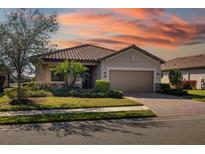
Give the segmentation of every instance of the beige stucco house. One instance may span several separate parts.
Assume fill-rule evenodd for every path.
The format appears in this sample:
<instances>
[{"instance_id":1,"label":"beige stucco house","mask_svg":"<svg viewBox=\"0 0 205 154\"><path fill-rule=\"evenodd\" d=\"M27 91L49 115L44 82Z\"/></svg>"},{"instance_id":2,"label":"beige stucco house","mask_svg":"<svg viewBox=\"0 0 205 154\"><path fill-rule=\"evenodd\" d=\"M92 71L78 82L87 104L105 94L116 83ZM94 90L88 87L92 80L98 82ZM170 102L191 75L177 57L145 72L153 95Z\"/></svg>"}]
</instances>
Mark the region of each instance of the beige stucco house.
<instances>
[{"instance_id":1,"label":"beige stucco house","mask_svg":"<svg viewBox=\"0 0 205 154\"><path fill-rule=\"evenodd\" d=\"M196 88L199 89L205 89L205 54L201 54L199 55L189 56L185 57L177 58L167 61L164 65L163 63L161 67L162 71L162 77L161 82L164 83L169 83L169 80L168 75L170 70L173 69L180 69L183 75L183 80L195 80L197 81L197 85Z\"/></svg>"},{"instance_id":2,"label":"beige stucco house","mask_svg":"<svg viewBox=\"0 0 205 154\"><path fill-rule=\"evenodd\" d=\"M36 78L38 82L45 84L60 84L64 83L63 75L55 75L51 70L52 66L59 62L66 60L71 60L80 62L89 68L89 79L83 83L83 88L90 88L95 87L95 80L100 79L106 80L111 82L111 88L121 90L125 92L131 93L138 92L153 92L158 90L159 88L161 76L161 72L160 65L165 61L161 59L138 47L134 45L128 47L118 51L92 45L87 44L83 45L74 47L60 50L39 56L43 61L39 64L35 64L36 70ZM79 79L77 85L82 81Z\"/></svg>"}]
</instances>

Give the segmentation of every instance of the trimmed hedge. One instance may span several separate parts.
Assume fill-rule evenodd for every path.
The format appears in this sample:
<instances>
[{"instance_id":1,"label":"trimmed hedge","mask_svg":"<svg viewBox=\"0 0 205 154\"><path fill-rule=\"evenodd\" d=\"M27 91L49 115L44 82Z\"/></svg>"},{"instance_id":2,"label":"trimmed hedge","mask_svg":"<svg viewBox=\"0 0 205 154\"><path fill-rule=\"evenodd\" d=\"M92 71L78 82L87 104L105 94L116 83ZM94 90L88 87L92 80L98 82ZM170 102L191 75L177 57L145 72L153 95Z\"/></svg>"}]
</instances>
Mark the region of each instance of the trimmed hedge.
<instances>
[{"instance_id":1,"label":"trimmed hedge","mask_svg":"<svg viewBox=\"0 0 205 154\"><path fill-rule=\"evenodd\" d=\"M103 80L96 80L96 90L99 92L108 93L110 89L110 82Z\"/></svg>"}]
</instances>

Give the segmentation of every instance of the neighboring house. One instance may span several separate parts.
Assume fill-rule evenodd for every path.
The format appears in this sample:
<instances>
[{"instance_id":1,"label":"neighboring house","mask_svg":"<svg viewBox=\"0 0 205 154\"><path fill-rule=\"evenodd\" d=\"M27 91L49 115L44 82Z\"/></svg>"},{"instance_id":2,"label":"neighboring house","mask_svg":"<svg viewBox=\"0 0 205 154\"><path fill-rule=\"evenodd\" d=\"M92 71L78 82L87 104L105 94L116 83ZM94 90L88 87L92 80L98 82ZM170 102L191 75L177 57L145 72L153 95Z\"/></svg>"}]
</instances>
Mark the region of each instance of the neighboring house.
<instances>
[{"instance_id":1,"label":"neighboring house","mask_svg":"<svg viewBox=\"0 0 205 154\"><path fill-rule=\"evenodd\" d=\"M91 88L95 87L95 80L100 79L107 80L111 82L111 88L120 90L131 93L138 92L153 92L158 90L159 88L161 76L161 72L160 65L165 62L161 59L134 45L130 46L119 51L115 51L110 49L87 44L83 45L64 49L49 53L39 56L43 61L39 64L34 64L36 67L36 78L38 82L46 84L60 84L64 83L63 74L55 75L51 70L52 66L59 62L66 60L71 60L80 62L89 68L89 78L81 85L85 88ZM80 80L77 81L80 82Z\"/></svg>"},{"instance_id":2,"label":"neighboring house","mask_svg":"<svg viewBox=\"0 0 205 154\"><path fill-rule=\"evenodd\" d=\"M166 62L164 65L163 63L161 67L162 71L162 77L161 82L164 83L169 83L168 74L169 74L169 70L174 69L180 69L183 75L183 79L186 80L196 80L197 82L197 89L205 89L205 81L204 83L205 77L205 54L200 54L202 55L187 56L189 57L176 58Z\"/></svg>"}]
</instances>

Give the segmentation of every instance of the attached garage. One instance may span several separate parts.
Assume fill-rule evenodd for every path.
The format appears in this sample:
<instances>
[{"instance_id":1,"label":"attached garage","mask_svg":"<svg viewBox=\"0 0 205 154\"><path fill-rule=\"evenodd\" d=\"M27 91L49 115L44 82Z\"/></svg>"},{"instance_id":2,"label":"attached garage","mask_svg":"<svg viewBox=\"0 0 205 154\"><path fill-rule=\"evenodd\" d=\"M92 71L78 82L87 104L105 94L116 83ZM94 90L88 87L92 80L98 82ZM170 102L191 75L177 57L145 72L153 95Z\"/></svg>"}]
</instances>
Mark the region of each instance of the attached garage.
<instances>
[{"instance_id":1,"label":"attached garage","mask_svg":"<svg viewBox=\"0 0 205 154\"><path fill-rule=\"evenodd\" d=\"M109 70L109 80L111 83L111 88L116 89L118 89L123 91L126 93L137 93L142 92L140 93L150 92L154 92L154 71L130 70Z\"/></svg>"}]
</instances>

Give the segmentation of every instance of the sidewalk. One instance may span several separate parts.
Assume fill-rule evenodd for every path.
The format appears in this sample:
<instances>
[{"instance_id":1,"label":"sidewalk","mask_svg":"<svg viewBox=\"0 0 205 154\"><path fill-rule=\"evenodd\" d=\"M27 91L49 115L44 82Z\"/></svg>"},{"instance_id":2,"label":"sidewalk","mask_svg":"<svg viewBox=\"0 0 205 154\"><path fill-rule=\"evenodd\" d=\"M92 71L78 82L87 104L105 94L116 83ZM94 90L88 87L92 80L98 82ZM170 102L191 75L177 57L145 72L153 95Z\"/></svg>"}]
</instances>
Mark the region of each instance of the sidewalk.
<instances>
[{"instance_id":1,"label":"sidewalk","mask_svg":"<svg viewBox=\"0 0 205 154\"><path fill-rule=\"evenodd\" d=\"M105 112L125 111L142 110L148 110L150 109L146 106L126 106L122 107L104 107L92 108L88 108L70 109L58 109L40 110L32 110L20 111L16 111L0 112L0 117L7 116L11 116L28 115L33 115L50 114L58 114L75 113L82 113Z\"/></svg>"}]
</instances>

